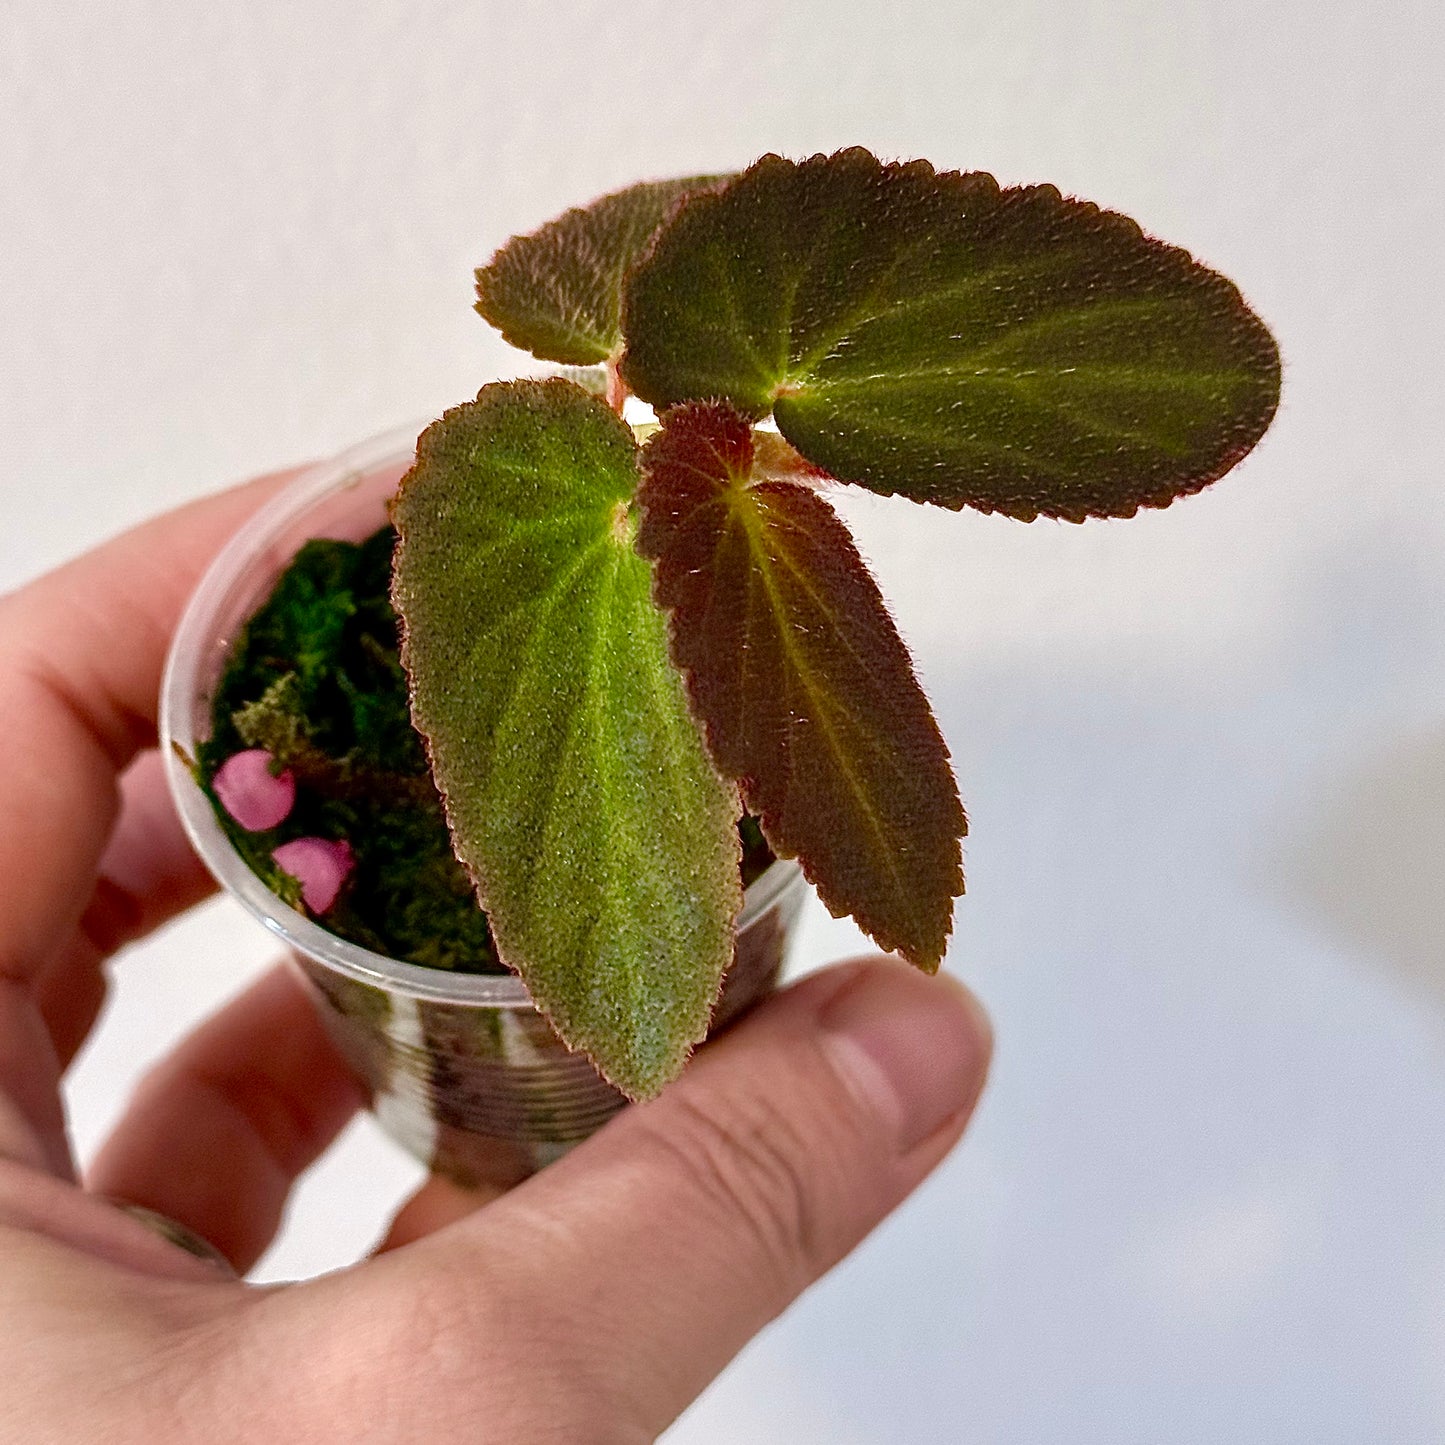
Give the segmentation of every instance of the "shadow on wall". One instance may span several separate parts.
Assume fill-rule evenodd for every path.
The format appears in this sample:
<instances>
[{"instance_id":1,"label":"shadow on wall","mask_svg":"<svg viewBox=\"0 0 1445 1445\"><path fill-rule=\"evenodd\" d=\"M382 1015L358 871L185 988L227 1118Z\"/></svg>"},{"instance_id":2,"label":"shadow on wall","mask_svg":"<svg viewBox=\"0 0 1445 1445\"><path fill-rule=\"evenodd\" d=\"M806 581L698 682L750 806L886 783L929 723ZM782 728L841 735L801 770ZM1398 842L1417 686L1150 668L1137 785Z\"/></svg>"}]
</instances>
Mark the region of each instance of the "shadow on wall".
<instances>
[{"instance_id":1,"label":"shadow on wall","mask_svg":"<svg viewBox=\"0 0 1445 1445\"><path fill-rule=\"evenodd\" d=\"M1437 521L1407 529L1397 516L1371 528L1355 523L1345 547L1322 553L1313 565L1314 595L1296 630L1302 651L1291 689L1308 688L1311 698L1296 697L1296 715L1324 747L1311 758L1308 734L1296 740L1304 770L1295 773L1263 829L1252 861L1267 896L1389 978L1409 997L1445 1015L1445 625L1445 582Z\"/></svg>"},{"instance_id":2,"label":"shadow on wall","mask_svg":"<svg viewBox=\"0 0 1445 1445\"><path fill-rule=\"evenodd\" d=\"M1445 725L1424 735L1406 738L1332 782L1325 797L1322 781L1315 785L1312 811L1295 822L1291 838L1269 859L1273 884L1289 901L1324 924L1356 950L1382 963L1414 995L1445 1011Z\"/></svg>"},{"instance_id":3,"label":"shadow on wall","mask_svg":"<svg viewBox=\"0 0 1445 1445\"><path fill-rule=\"evenodd\" d=\"M1203 925L1220 884L1258 899L1354 957L1445 1017L1445 625L1445 582L1437 529L1406 530L1392 515L1352 521L1320 544L1271 561L1261 580L1243 566L1218 585L1261 598L1250 633L1206 646L1193 636L1176 647L1142 624L1132 637L1124 613L1117 647L1071 651L1071 636L1048 658L1046 618L1021 626L1023 665L989 671L931 641L928 682L951 739L977 826L969 848L984 894L960 917L965 932L1019 900L1069 913L1059 925L1108 927L1123 899L1153 899L1162 937L1175 944L1181 916ZM1053 838L1089 838L1101 872L1066 864ZM1169 859L1176 870L1201 870L1190 887L1166 887L1157 874ZM1102 583L1142 609L1144 593L1130 594L1122 570ZM1010 817L1026 818L1039 838L1037 859Z\"/></svg>"}]
</instances>

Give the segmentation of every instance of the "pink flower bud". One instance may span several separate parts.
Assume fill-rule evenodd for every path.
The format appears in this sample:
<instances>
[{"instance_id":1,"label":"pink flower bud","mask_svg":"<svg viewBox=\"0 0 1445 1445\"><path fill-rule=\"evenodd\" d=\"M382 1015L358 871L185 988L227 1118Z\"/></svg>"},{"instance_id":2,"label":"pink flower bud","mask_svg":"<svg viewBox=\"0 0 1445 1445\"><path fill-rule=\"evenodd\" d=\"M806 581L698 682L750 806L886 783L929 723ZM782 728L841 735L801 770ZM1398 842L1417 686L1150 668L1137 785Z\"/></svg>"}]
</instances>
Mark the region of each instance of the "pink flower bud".
<instances>
[{"instance_id":1,"label":"pink flower bud","mask_svg":"<svg viewBox=\"0 0 1445 1445\"><path fill-rule=\"evenodd\" d=\"M218 799L233 819L246 831L262 831L275 827L289 815L295 801L296 785L293 773L288 768L277 774L272 773L273 758L270 753L260 748L233 754L215 773L211 783Z\"/></svg>"},{"instance_id":2,"label":"pink flower bud","mask_svg":"<svg viewBox=\"0 0 1445 1445\"><path fill-rule=\"evenodd\" d=\"M281 845L273 851L272 857L277 866L300 883L303 902L312 913L323 914L332 907L344 882L354 867L354 854L348 843L313 837L302 837Z\"/></svg>"}]
</instances>

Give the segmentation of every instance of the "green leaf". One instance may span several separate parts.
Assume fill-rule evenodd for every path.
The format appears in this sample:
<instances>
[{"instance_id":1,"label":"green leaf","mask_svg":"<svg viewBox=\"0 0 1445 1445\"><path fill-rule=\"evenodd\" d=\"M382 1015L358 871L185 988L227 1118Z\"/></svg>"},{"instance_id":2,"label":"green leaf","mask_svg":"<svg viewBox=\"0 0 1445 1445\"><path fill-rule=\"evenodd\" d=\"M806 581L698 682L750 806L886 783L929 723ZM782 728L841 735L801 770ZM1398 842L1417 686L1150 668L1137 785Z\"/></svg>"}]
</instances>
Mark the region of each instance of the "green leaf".
<instances>
[{"instance_id":1,"label":"green leaf","mask_svg":"<svg viewBox=\"0 0 1445 1445\"><path fill-rule=\"evenodd\" d=\"M672 658L685 675L694 710L704 721L713 761L739 784L776 853L796 857L834 915L850 914L884 949L896 949L929 972L940 962L951 926L953 898L963 891L960 840L967 828L942 737L882 598L842 522L813 487L756 475L754 436L745 418L726 405L694 403L676 407L645 448L638 549L655 561L655 597L670 613Z\"/></svg>"},{"instance_id":2,"label":"green leaf","mask_svg":"<svg viewBox=\"0 0 1445 1445\"><path fill-rule=\"evenodd\" d=\"M740 901L737 795L711 765L666 648L666 620L650 598L650 566L634 551L626 508L637 484L636 448L630 431L602 402L563 380L494 384L426 430L393 512L400 535L393 594L405 626L403 658L412 679L414 717L427 742L459 856L473 875L502 960L517 971L568 1044L586 1051L609 1079L634 1097L652 1094L681 1068L691 1045L702 1038L732 950L732 926Z\"/></svg>"},{"instance_id":3,"label":"green leaf","mask_svg":"<svg viewBox=\"0 0 1445 1445\"><path fill-rule=\"evenodd\" d=\"M532 233L511 238L476 275L477 311L499 330L510 343L543 359L581 366L603 362L618 353L622 338L619 319L622 280L674 205L688 193L720 184L724 176L696 176L641 184L602 197L586 207L571 209Z\"/></svg>"},{"instance_id":4,"label":"green leaf","mask_svg":"<svg viewBox=\"0 0 1445 1445\"><path fill-rule=\"evenodd\" d=\"M687 399L727 398L751 417L773 412L780 431L805 457L842 480L953 508L967 505L1020 518L1122 516L1203 488L1239 461L1261 437L1277 407L1281 366L1274 340L1228 280L1142 232L1133 221L1043 186L1003 190L986 174L935 173L926 163L884 164L857 149L795 163L769 155L721 191L689 199L662 230L626 284L622 376L636 393L659 409Z\"/></svg>"}]
</instances>

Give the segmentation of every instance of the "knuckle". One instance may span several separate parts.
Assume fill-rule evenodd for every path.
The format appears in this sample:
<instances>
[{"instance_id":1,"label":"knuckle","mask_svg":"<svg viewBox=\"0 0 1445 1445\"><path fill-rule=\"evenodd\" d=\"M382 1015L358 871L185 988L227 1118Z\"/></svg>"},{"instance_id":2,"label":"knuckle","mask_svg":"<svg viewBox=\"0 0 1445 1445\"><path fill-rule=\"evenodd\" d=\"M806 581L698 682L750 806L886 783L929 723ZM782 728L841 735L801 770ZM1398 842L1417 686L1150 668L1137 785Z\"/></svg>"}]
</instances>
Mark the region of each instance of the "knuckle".
<instances>
[{"instance_id":1,"label":"knuckle","mask_svg":"<svg viewBox=\"0 0 1445 1445\"><path fill-rule=\"evenodd\" d=\"M793 1297L824 1268L826 1231L820 1192L815 1185L816 1147L790 1117L757 1097L696 1096L681 1089L670 1102L668 1121L648 1128L654 1143L666 1151L687 1188L723 1229L738 1237L785 1298Z\"/></svg>"}]
</instances>

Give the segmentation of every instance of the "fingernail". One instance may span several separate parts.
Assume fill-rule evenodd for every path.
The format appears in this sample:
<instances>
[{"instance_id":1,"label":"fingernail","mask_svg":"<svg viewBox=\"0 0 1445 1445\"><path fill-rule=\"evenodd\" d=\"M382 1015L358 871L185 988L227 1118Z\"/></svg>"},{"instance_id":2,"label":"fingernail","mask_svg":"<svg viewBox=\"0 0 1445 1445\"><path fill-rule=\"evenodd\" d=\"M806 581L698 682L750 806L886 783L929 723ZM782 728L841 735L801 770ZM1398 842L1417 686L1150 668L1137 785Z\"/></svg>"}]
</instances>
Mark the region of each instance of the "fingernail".
<instances>
[{"instance_id":1,"label":"fingernail","mask_svg":"<svg viewBox=\"0 0 1445 1445\"><path fill-rule=\"evenodd\" d=\"M980 1005L959 983L945 976L930 978L902 965L877 965L861 969L858 977L827 1002L820 1019L825 1031L825 1046L856 1097L885 1121L894 1134L899 1154L905 1154L973 1105L981 1088L992 1047L992 1029Z\"/></svg>"},{"instance_id":2,"label":"fingernail","mask_svg":"<svg viewBox=\"0 0 1445 1445\"><path fill-rule=\"evenodd\" d=\"M215 1246L188 1227L169 1217L143 1206L112 1198L112 1203L157 1235L196 1258L215 1267L218 1271L230 1278L237 1278L236 1271L227 1259Z\"/></svg>"}]
</instances>

